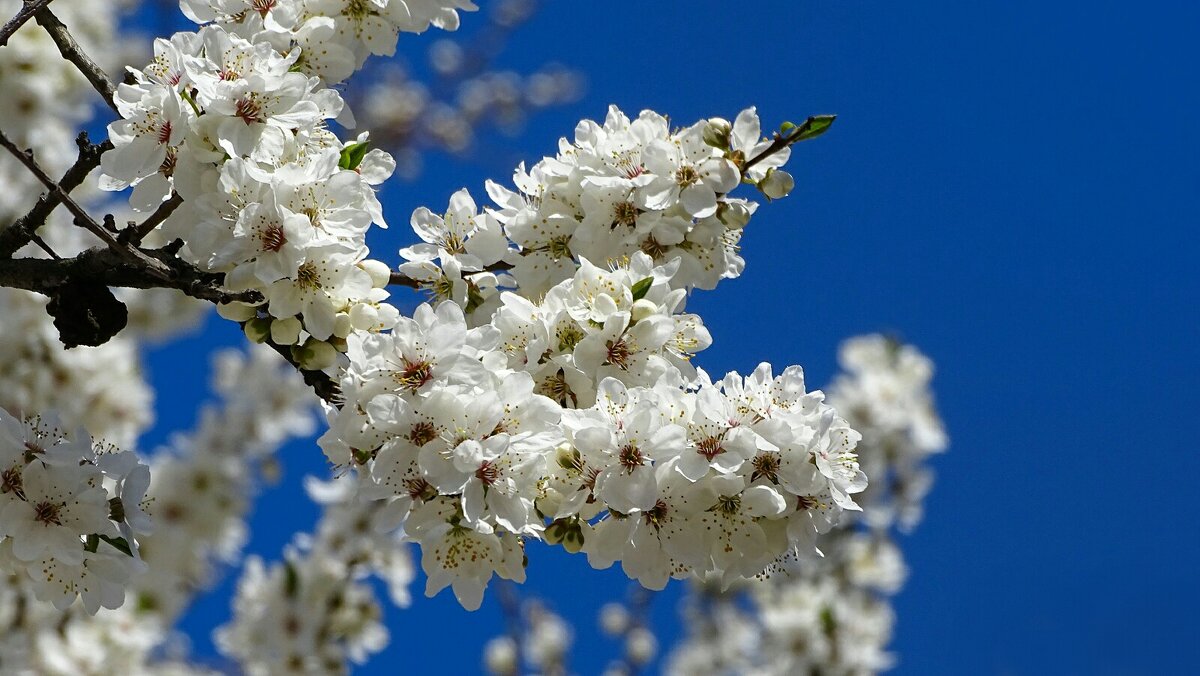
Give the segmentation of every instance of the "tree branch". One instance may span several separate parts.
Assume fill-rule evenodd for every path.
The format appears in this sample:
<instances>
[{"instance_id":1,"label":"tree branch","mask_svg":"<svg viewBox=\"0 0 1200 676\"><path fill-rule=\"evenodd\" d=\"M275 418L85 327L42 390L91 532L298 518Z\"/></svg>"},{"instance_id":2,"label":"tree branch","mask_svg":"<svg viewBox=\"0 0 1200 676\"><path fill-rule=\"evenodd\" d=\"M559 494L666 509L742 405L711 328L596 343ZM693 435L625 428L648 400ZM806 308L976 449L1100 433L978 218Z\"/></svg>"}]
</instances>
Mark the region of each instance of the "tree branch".
<instances>
[{"instance_id":1,"label":"tree branch","mask_svg":"<svg viewBox=\"0 0 1200 676\"><path fill-rule=\"evenodd\" d=\"M170 270L159 261L147 255L139 249L117 240L115 234L115 227L111 222L112 216L106 217L105 222L109 229L99 224L44 171L32 157L32 152L21 150L0 131L0 145L7 149L16 157L53 193L57 194L58 198L75 217L75 223L91 232L113 250L115 254L134 264L142 264L149 274L157 275L161 279L169 279Z\"/></svg>"},{"instance_id":2,"label":"tree branch","mask_svg":"<svg viewBox=\"0 0 1200 676\"><path fill-rule=\"evenodd\" d=\"M136 244L140 243L143 239L159 225L163 222L183 203L183 199L178 193L172 192L171 197L160 205L158 209L133 229L130 241Z\"/></svg>"},{"instance_id":3,"label":"tree branch","mask_svg":"<svg viewBox=\"0 0 1200 676\"><path fill-rule=\"evenodd\" d=\"M36 12L36 20L48 33L57 46L63 57L75 65L93 87L103 98L108 106L117 112L117 108L113 99L116 88L112 80L79 46L66 27L45 5Z\"/></svg>"},{"instance_id":4,"label":"tree branch","mask_svg":"<svg viewBox=\"0 0 1200 676\"><path fill-rule=\"evenodd\" d=\"M390 274L389 286L403 286L415 289L422 288L422 281L410 277L398 271L392 271ZM513 269L513 265L504 261L499 261L484 268L483 272L501 272ZM473 274L479 271L467 271L467 274Z\"/></svg>"},{"instance_id":5,"label":"tree branch","mask_svg":"<svg viewBox=\"0 0 1200 676\"><path fill-rule=\"evenodd\" d=\"M176 256L177 247L169 246L142 252L145 256L154 260L169 272L167 279L149 270L139 262L130 262L111 249L97 248L89 249L72 258L55 260L32 258L24 258L0 260L0 286L22 289L50 296L69 283L84 281L104 286L142 289L169 288L178 290L192 297L217 303L242 302L256 304L264 300L258 291L232 292L223 287L224 275L200 271Z\"/></svg>"},{"instance_id":6,"label":"tree branch","mask_svg":"<svg viewBox=\"0 0 1200 676\"><path fill-rule=\"evenodd\" d=\"M36 237L36 230L44 224L49 215L61 202L60 193L53 190L42 194L35 205L23 216L15 221L11 226L0 231L0 258L7 258L12 256L14 252ZM113 148L111 142L107 140L98 145L90 143L86 132L81 132L76 141L79 148L78 160L63 175L58 184L64 193L69 193L80 185L99 164L102 153Z\"/></svg>"},{"instance_id":7,"label":"tree branch","mask_svg":"<svg viewBox=\"0 0 1200 676\"><path fill-rule=\"evenodd\" d=\"M415 289L420 289L420 282L397 271L392 271L390 274L390 278L389 285L394 286L404 286Z\"/></svg>"},{"instance_id":8,"label":"tree branch","mask_svg":"<svg viewBox=\"0 0 1200 676\"><path fill-rule=\"evenodd\" d=\"M836 116L830 115L817 115L808 117L803 123L786 135L776 132L774 138L773 143L753 158L749 159L741 166L741 171L744 177L751 167L784 148L803 140L814 137L824 132L832 123Z\"/></svg>"},{"instance_id":9,"label":"tree branch","mask_svg":"<svg viewBox=\"0 0 1200 676\"><path fill-rule=\"evenodd\" d=\"M300 373L306 385L312 388L319 397L330 404L341 408L344 402L340 386L337 381L322 371L304 369L296 360L292 354L290 346L282 346L268 339L263 342L279 354Z\"/></svg>"},{"instance_id":10,"label":"tree branch","mask_svg":"<svg viewBox=\"0 0 1200 676\"><path fill-rule=\"evenodd\" d=\"M24 0L23 6L17 15L0 27L0 46L6 46L10 37L18 30L32 17L40 10L48 5L53 0Z\"/></svg>"}]
</instances>

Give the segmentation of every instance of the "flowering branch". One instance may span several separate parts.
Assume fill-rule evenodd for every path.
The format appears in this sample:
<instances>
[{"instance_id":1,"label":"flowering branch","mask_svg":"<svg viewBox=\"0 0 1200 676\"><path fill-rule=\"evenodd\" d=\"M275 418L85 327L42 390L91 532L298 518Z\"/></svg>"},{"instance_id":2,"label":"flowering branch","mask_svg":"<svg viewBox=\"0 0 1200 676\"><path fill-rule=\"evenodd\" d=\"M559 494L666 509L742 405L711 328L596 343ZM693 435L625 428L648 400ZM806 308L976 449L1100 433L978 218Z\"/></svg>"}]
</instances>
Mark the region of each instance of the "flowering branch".
<instances>
[{"instance_id":1,"label":"flowering branch","mask_svg":"<svg viewBox=\"0 0 1200 676\"><path fill-rule=\"evenodd\" d=\"M808 117L804 122L787 133L776 132L772 144L751 159L747 160L741 169L744 176L750 168L768 157L797 142L809 139L824 133L837 117L834 115L818 115Z\"/></svg>"}]
</instances>

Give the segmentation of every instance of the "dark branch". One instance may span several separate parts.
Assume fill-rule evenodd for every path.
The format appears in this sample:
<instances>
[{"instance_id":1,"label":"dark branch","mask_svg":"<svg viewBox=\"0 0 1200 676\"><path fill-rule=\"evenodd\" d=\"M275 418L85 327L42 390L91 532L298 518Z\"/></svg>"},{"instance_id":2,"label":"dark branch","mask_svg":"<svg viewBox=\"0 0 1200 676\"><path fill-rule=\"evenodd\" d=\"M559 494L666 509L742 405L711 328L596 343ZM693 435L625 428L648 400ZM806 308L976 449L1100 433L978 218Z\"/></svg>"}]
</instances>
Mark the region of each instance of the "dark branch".
<instances>
[{"instance_id":1,"label":"dark branch","mask_svg":"<svg viewBox=\"0 0 1200 676\"><path fill-rule=\"evenodd\" d=\"M10 227L0 230L0 258L7 258L12 256L14 252L35 238L37 229L43 225L50 214L61 202L60 193L56 191L51 191L42 194L31 210L13 223ZM79 186L94 169L99 166L102 153L113 148L111 142L107 140L98 145L90 143L86 132L81 132L76 142L79 147L78 160L63 175L58 184L64 193L69 193Z\"/></svg>"},{"instance_id":2,"label":"dark branch","mask_svg":"<svg viewBox=\"0 0 1200 676\"><path fill-rule=\"evenodd\" d=\"M397 271L392 271L390 274L389 286L403 286L415 289L422 289L422 282ZM512 269L513 265L504 261L499 261L488 266L483 270L487 272L502 272ZM469 270L466 274L472 274Z\"/></svg>"},{"instance_id":3,"label":"dark branch","mask_svg":"<svg viewBox=\"0 0 1200 676\"><path fill-rule=\"evenodd\" d=\"M322 371L304 369L294 357L291 350L291 346L282 346L268 339L263 342L279 354L301 374L306 385L312 388L319 397L327 402L340 408L343 403L343 397L338 382Z\"/></svg>"},{"instance_id":4,"label":"dark branch","mask_svg":"<svg viewBox=\"0 0 1200 676\"><path fill-rule=\"evenodd\" d=\"M61 260L61 256L56 253L47 243L34 233L31 237L32 242L34 243L52 258L56 260Z\"/></svg>"},{"instance_id":5,"label":"dark branch","mask_svg":"<svg viewBox=\"0 0 1200 676\"><path fill-rule=\"evenodd\" d=\"M33 158L31 151L22 151L0 131L0 145L7 149L25 165L27 169L53 193L57 194L60 201L75 217L75 223L91 232L108 246L119 256L131 263L143 265L149 274L157 275L161 279L169 279L169 270L158 261L136 248L118 241L113 233L95 220L48 175ZM110 216L105 219L106 225L111 225ZM115 232L115 226L110 228Z\"/></svg>"},{"instance_id":6,"label":"dark branch","mask_svg":"<svg viewBox=\"0 0 1200 676\"><path fill-rule=\"evenodd\" d=\"M175 246L141 252L169 272L166 280L139 262L132 263L111 249L95 248L87 250L74 257L60 260L25 258L0 260L0 286L23 289L49 296L70 283L84 281L97 285L140 289L161 288L176 289L192 297L217 303L240 302L256 304L264 300L258 291L231 292L223 287L224 275L201 272L175 255Z\"/></svg>"},{"instance_id":7,"label":"dark branch","mask_svg":"<svg viewBox=\"0 0 1200 676\"><path fill-rule=\"evenodd\" d=\"M834 116L828 115L809 116L802 124L786 135L776 133L771 145L753 158L747 160L740 169L744 177L751 167L784 148L802 140L805 140L821 133L831 124Z\"/></svg>"},{"instance_id":8,"label":"dark branch","mask_svg":"<svg viewBox=\"0 0 1200 676\"><path fill-rule=\"evenodd\" d=\"M107 105L115 111L114 95L116 88L110 77L92 60L83 52L66 27L49 9L43 6L36 14L36 20L48 33L57 46L63 57L75 65L93 87L104 99Z\"/></svg>"},{"instance_id":9,"label":"dark branch","mask_svg":"<svg viewBox=\"0 0 1200 676\"><path fill-rule=\"evenodd\" d=\"M12 35L32 17L40 10L48 5L53 0L25 0L22 8L16 16L0 27L0 46L5 46Z\"/></svg>"},{"instance_id":10,"label":"dark branch","mask_svg":"<svg viewBox=\"0 0 1200 676\"><path fill-rule=\"evenodd\" d=\"M137 225L132 235L132 240L135 244L139 243L152 231L169 217L183 202L183 198L177 193L173 192L170 198L161 204L157 210L148 217L142 223Z\"/></svg>"},{"instance_id":11,"label":"dark branch","mask_svg":"<svg viewBox=\"0 0 1200 676\"><path fill-rule=\"evenodd\" d=\"M404 286L415 289L420 289L420 282L401 273L396 271L391 271L389 285L396 286Z\"/></svg>"}]
</instances>

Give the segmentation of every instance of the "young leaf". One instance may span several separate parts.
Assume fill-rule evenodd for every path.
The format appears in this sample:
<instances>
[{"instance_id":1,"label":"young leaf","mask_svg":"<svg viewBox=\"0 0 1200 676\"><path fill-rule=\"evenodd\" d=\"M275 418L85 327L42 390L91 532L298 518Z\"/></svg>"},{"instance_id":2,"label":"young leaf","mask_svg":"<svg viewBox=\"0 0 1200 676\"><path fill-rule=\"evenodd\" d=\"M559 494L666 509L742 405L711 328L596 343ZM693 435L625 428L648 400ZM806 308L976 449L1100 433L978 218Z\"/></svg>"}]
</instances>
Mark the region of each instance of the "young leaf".
<instances>
[{"instance_id":1,"label":"young leaf","mask_svg":"<svg viewBox=\"0 0 1200 676\"><path fill-rule=\"evenodd\" d=\"M817 137L827 131L837 117L834 115L816 115L809 118L802 126L802 130L794 141L801 141Z\"/></svg>"},{"instance_id":2,"label":"young leaf","mask_svg":"<svg viewBox=\"0 0 1200 676\"><path fill-rule=\"evenodd\" d=\"M367 153L369 146L369 140L364 142L350 144L341 150L339 162L339 167L343 169L352 170L357 168Z\"/></svg>"},{"instance_id":3,"label":"young leaf","mask_svg":"<svg viewBox=\"0 0 1200 676\"><path fill-rule=\"evenodd\" d=\"M100 534L99 538L128 556L132 556L133 554L130 546L125 538L121 537L117 537L115 538Z\"/></svg>"},{"instance_id":4,"label":"young leaf","mask_svg":"<svg viewBox=\"0 0 1200 676\"><path fill-rule=\"evenodd\" d=\"M653 283L653 277L648 277L639 281L632 286L632 297L635 302L645 297Z\"/></svg>"}]
</instances>

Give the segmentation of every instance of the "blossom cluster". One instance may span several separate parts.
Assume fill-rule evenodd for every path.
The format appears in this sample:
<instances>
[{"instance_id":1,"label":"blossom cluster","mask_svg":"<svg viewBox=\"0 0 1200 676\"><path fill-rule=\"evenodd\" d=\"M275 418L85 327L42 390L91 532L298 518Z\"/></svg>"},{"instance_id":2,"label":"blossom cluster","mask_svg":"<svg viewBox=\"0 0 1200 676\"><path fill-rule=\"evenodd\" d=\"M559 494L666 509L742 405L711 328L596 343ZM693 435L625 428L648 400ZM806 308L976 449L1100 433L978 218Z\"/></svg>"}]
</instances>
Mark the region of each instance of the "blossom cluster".
<instances>
[{"instance_id":1,"label":"blossom cluster","mask_svg":"<svg viewBox=\"0 0 1200 676\"><path fill-rule=\"evenodd\" d=\"M143 508L151 473L131 452L95 445L85 430L66 431L57 419L33 417L21 420L0 408L0 568L29 577L38 598L64 610L79 598L89 613L122 605L128 580L141 566L137 537L150 531L150 521Z\"/></svg>"},{"instance_id":2,"label":"blossom cluster","mask_svg":"<svg viewBox=\"0 0 1200 676\"><path fill-rule=\"evenodd\" d=\"M129 70L133 82L120 85L114 98L122 118L108 126L114 149L103 156L101 187L112 191L133 187L129 202L134 211L153 212L176 198L183 202L160 226L165 236L185 241L183 256L206 271L225 273L228 288L261 292L263 305L226 307L224 315L245 323L251 338L294 346L294 358L308 369L332 368L346 337L353 329L375 331L391 327L399 313L387 303L388 266L368 260L365 233L371 224L387 227L373 188L390 175L396 163L384 151L368 149L366 135L344 144L327 126L331 119L351 126L354 120L338 91L330 87L349 76L371 54L392 54L399 32L421 32L432 26L457 28L457 9L474 9L466 0L381 0L370 1L305 0L263 3L253 0L183 0L184 13L204 27L155 41L155 59L142 70Z\"/></svg>"},{"instance_id":3,"label":"blossom cluster","mask_svg":"<svg viewBox=\"0 0 1200 676\"><path fill-rule=\"evenodd\" d=\"M380 527L399 527L421 544L429 594L450 585L465 607L477 607L491 575L522 581L523 538L544 539L573 551L585 551L594 566L604 568L620 559L627 574L656 589L672 577L717 575L728 581L753 576L797 546L811 550L817 534L827 531L842 509L857 509L850 496L866 485L853 453L858 436L817 393L807 393L798 366L774 376L766 363L748 377L731 374L715 384L702 370L685 375L666 346L682 325L693 328L699 324L663 312L659 304L631 316L627 309L649 297L673 307L666 290L674 266L653 269L648 256L640 253L625 267L606 273L587 266L546 296L560 301L561 317L530 314L537 326L519 333L559 353L554 373L545 377L538 345L519 345L495 325L468 328L462 308L453 302L420 306L412 319L403 318L389 335L352 334L349 343L350 364L341 382L345 406L331 410L331 428L319 441L332 463L362 472L364 496L390 502ZM554 389L554 383L566 383L563 366L582 361L580 399L574 388ZM554 329L559 322L579 334L565 344ZM507 314L501 309L493 322L502 325Z\"/></svg>"},{"instance_id":4,"label":"blossom cluster","mask_svg":"<svg viewBox=\"0 0 1200 676\"><path fill-rule=\"evenodd\" d=\"M864 509L842 520L821 540L822 557L778 565L767 579L747 586L747 600L702 586L693 591L688 618L690 636L673 653L669 672L680 674L764 673L784 674L816 672L838 674L875 673L894 665L894 657L887 652L895 617L888 597L901 589L908 572L892 531L910 529L920 517L922 501L930 483L929 455L944 450L947 441L929 389L933 363L915 348L877 334L845 340L839 354L842 370L829 389L829 399L863 436L858 445L858 458L873 482L858 498Z\"/></svg>"},{"instance_id":5,"label":"blossom cluster","mask_svg":"<svg viewBox=\"0 0 1200 676\"><path fill-rule=\"evenodd\" d=\"M259 484L279 471L274 451L290 438L311 433L314 426L314 397L296 372L267 348L253 348L248 354L228 349L215 357L213 387L222 404L203 408L194 431L175 435L149 459L151 481L142 505L157 527L150 533L137 536L138 553L145 565L128 581L125 603L116 609L103 609L94 615L75 605L60 611L48 604L34 603L36 587L28 575L0 575L0 649L5 657L5 672L60 674L213 674L213 670L187 664L172 627L189 603L218 580L222 567L238 563L248 535L246 520ZM401 553L393 567L396 581L411 564Z\"/></svg>"},{"instance_id":6,"label":"blossom cluster","mask_svg":"<svg viewBox=\"0 0 1200 676\"><path fill-rule=\"evenodd\" d=\"M346 656L361 663L368 654L378 651L387 641L387 631L380 622L381 611L372 591L365 583L344 579L336 568L321 565L326 559L293 555L283 562L267 567L259 557L250 557L239 585L234 608L235 621L218 631L217 640L222 652L238 659L246 673L252 676L288 673L346 673Z\"/></svg>"},{"instance_id":7,"label":"blossom cluster","mask_svg":"<svg viewBox=\"0 0 1200 676\"><path fill-rule=\"evenodd\" d=\"M134 458L128 451L115 458L101 443L88 450L81 432L51 445L56 436L44 438L58 460L70 441L78 452L74 470L37 460L21 469L5 465L11 487L32 471L35 488L42 491L47 471L61 487L71 482L70 474L100 475L99 486L108 498L95 501L95 519L113 543L135 544L142 564L97 536L93 552L88 538L82 538L82 570L56 560L45 565L15 557L15 543L0 543L0 672L74 676L78 674L202 674L162 655L161 646L169 640L168 627L135 608L128 586L143 583L151 566L144 545L155 536L138 531L132 541L121 535L122 525L113 521L115 498L133 505L132 522L152 508L151 490L139 502L135 496L146 467L134 465L125 476L122 495L120 470ZM65 349L46 311L47 298L32 292L0 288L0 407L24 422L36 412L56 411L61 419L88 430L92 436L131 451L137 438L153 421L153 393L145 381L137 344L145 338L163 338L192 324L199 304L172 290L118 290L129 311L128 329L102 346ZM61 175L76 159L75 129L89 114L88 102L95 96L75 67L62 59L47 31L30 20L0 50L0 79L6 84L0 107L3 130L18 146L36 148L36 161L51 175ZM57 0L52 8L88 55L111 73L140 43L116 32L121 11L127 3L108 0ZM0 229L10 224L29 209L42 187L13 157L0 156L0 180L8 188L0 194ZM88 247L88 234L72 223L70 214L59 208L37 232L45 244L64 257ZM86 183L73 191L72 198L91 209L105 194ZM0 16L13 17L22 6L15 0L0 0ZM46 257L41 249L30 244L16 253L23 257ZM126 211L106 203L101 208L126 221ZM40 428L46 432L64 427L46 417ZM108 609L121 601L121 586L127 601L118 609ZM6 491L3 502L21 499ZM76 593L83 597L83 603L69 603Z\"/></svg>"},{"instance_id":8,"label":"blossom cluster","mask_svg":"<svg viewBox=\"0 0 1200 676\"><path fill-rule=\"evenodd\" d=\"M781 197L791 190L791 178L778 168L790 157L786 146L767 152L772 142L762 138L760 121L754 108L742 111L733 123L715 117L674 132L664 116L645 110L633 121L613 105L603 125L586 119L577 126L574 140L560 139L558 155L514 172L515 190L488 181L487 192L496 205L477 215L474 201L464 192L456 193L445 216L418 208L411 224L423 243L400 252L408 262L400 269L439 297L461 303L464 288L472 299L467 308L486 321L501 287L516 288L524 298L537 298L573 275L583 260L602 265L644 252L658 265L679 261L674 287L712 289L721 279L737 277L745 266L737 245L757 203L727 195L743 181L754 183L768 198Z\"/></svg>"},{"instance_id":9,"label":"blossom cluster","mask_svg":"<svg viewBox=\"0 0 1200 676\"><path fill-rule=\"evenodd\" d=\"M487 672L495 676L515 676L520 673L559 674L571 673L567 667L566 660L573 639L571 627L564 619L542 604L535 601L519 604L513 601L507 609L510 623L515 623L508 635L494 637L484 645L483 665Z\"/></svg>"},{"instance_id":10,"label":"blossom cluster","mask_svg":"<svg viewBox=\"0 0 1200 676\"><path fill-rule=\"evenodd\" d=\"M948 441L929 390L934 368L931 360L914 347L878 334L849 339L840 347L839 360L843 371L830 387L829 399L864 436L863 445L873 451L860 458L864 469L873 480L872 489L865 492L863 517L873 529L885 529L896 526L905 531L910 530L921 520L923 500L934 480L926 462L930 456L945 450Z\"/></svg>"},{"instance_id":11,"label":"blossom cluster","mask_svg":"<svg viewBox=\"0 0 1200 676\"><path fill-rule=\"evenodd\" d=\"M22 415L55 409L64 419L78 422L96 435L122 447L129 445L152 420L152 393L142 378L133 341L123 338L95 347L62 348L56 329L45 311L47 299L30 292L4 289L0 293L0 377L0 407Z\"/></svg>"},{"instance_id":12,"label":"blossom cluster","mask_svg":"<svg viewBox=\"0 0 1200 676\"><path fill-rule=\"evenodd\" d=\"M70 142L78 125L90 118L90 101L93 95L86 81L73 64L63 59L50 35L31 21L16 32L0 52L0 81L5 82L5 95L0 98L0 118L4 123L4 133L26 146L38 148L38 162L48 162L51 168L61 171L70 163L69 155L74 149ZM71 27L73 37L90 56L104 67L117 65L126 56L119 52L123 43L112 40L121 14L114 0L98 0L104 4L76 0L56 3L53 10L62 21ZM23 4L20 0L0 0L0 15L5 21L17 15ZM0 212L8 200L36 194L37 188L25 191L7 190L0 198ZM37 185L32 175L21 169L21 185ZM59 157L59 151L64 149L67 157ZM15 162L6 156L1 163Z\"/></svg>"},{"instance_id":13,"label":"blossom cluster","mask_svg":"<svg viewBox=\"0 0 1200 676\"><path fill-rule=\"evenodd\" d=\"M817 393L807 394L799 367L787 368L777 379L765 363L748 378L731 374L717 384L689 361L712 342L699 317L682 312L689 291L741 273L735 243L755 205L727 194L745 179L774 197L787 147L763 139L756 111L744 110L734 123L712 118L673 132L664 117L648 111L632 122L614 106L604 125L585 120L556 156L517 172L518 193L489 183L495 206L481 211L466 189L454 194L444 214L419 207L410 222L421 243L403 249L400 272L435 297L385 333L353 332L346 338L348 363L339 382L342 399L320 444L333 464L361 472L363 497L389 502L382 527L400 528L422 546L428 594L450 585L464 606L477 608L491 575L523 581L524 539L542 539L587 554L594 567L608 567L620 559L627 574L656 589L671 577L718 576L727 583L752 576L799 546L807 552L866 484L853 453L858 436Z\"/></svg>"}]
</instances>

